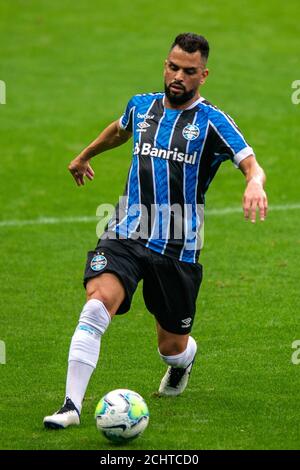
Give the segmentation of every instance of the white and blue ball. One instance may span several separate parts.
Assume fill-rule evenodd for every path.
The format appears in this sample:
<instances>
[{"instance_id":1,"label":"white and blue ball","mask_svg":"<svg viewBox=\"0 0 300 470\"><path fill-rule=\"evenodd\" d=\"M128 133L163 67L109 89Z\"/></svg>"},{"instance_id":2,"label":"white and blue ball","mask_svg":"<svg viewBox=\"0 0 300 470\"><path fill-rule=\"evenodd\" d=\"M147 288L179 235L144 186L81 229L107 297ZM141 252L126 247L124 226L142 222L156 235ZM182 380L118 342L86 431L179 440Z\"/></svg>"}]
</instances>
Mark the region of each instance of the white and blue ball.
<instances>
[{"instance_id":1,"label":"white and blue ball","mask_svg":"<svg viewBox=\"0 0 300 470\"><path fill-rule=\"evenodd\" d=\"M119 443L129 441L138 437L147 427L149 420L149 411L145 400L137 393L133 391L125 389L117 389L106 394L98 403L95 412L95 416L97 429L102 432L105 437L112 442Z\"/></svg>"}]
</instances>

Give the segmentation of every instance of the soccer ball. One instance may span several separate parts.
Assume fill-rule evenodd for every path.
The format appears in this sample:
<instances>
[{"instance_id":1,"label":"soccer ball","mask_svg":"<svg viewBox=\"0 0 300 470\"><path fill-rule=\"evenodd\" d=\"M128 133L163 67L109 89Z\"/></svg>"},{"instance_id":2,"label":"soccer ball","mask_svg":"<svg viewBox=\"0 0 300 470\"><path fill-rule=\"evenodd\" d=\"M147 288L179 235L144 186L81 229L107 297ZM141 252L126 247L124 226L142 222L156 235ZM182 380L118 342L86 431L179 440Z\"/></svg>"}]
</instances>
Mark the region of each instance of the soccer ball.
<instances>
[{"instance_id":1,"label":"soccer ball","mask_svg":"<svg viewBox=\"0 0 300 470\"><path fill-rule=\"evenodd\" d=\"M95 412L95 416L97 429L102 432L107 439L113 442L118 443L126 442L136 438L146 429L149 421L149 413L147 405L143 398L137 393L133 391L125 389L117 389L106 394L98 403Z\"/></svg>"}]
</instances>

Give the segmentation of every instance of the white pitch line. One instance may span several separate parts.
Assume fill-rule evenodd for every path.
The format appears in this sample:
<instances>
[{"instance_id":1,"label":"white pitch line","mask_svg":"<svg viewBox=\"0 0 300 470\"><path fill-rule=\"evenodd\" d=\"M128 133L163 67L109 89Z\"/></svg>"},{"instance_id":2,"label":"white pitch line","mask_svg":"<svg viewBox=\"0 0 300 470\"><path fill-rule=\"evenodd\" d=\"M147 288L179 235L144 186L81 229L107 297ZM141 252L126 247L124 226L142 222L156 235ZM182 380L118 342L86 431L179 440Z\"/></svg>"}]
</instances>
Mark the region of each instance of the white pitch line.
<instances>
[{"instance_id":1,"label":"white pitch line","mask_svg":"<svg viewBox=\"0 0 300 470\"><path fill-rule=\"evenodd\" d=\"M69 223L96 223L98 220L96 216L75 216L71 217L43 217L35 219L29 220L4 220L0 221L0 227L18 227L30 225L51 225ZM205 209L205 215L212 216L220 216L229 214L242 213L242 207L227 207L229 208L209 209ZM269 212L279 211L300 210L300 203L295 203L293 204L279 205L269 206Z\"/></svg>"},{"instance_id":2,"label":"white pitch line","mask_svg":"<svg viewBox=\"0 0 300 470\"><path fill-rule=\"evenodd\" d=\"M30 225L47 225L69 223L80 223L97 222L97 218L90 216L79 216L77 217L43 217L35 219L29 220L8 220L0 221L0 227L7 227L12 226L14 227Z\"/></svg>"},{"instance_id":3,"label":"white pitch line","mask_svg":"<svg viewBox=\"0 0 300 470\"><path fill-rule=\"evenodd\" d=\"M206 209L205 211L205 215L224 215L228 214L241 213L243 212L242 207L227 207L229 208L211 209ZM293 204L279 205L269 206L268 211L271 212L276 211L295 210L299 210L300 208L300 203L297 203Z\"/></svg>"}]
</instances>

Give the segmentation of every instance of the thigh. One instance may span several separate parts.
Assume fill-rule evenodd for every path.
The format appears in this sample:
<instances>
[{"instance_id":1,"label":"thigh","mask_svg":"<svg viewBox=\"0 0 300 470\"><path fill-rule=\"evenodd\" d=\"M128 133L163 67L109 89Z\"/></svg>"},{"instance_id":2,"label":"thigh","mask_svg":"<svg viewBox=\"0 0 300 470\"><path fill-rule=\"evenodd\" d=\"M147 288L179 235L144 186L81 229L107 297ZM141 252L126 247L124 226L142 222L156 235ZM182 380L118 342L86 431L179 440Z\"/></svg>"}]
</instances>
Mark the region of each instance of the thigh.
<instances>
[{"instance_id":1,"label":"thigh","mask_svg":"<svg viewBox=\"0 0 300 470\"><path fill-rule=\"evenodd\" d=\"M87 300L93 299L97 299L102 301L107 309L111 316L115 315L124 301L125 300L126 292L122 282L115 274L111 273L103 273L86 281L86 290Z\"/></svg>"},{"instance_id":2,"label":"thigh","mask_svg":"<svg viewBox=\"0 0 300 470\"><path fill-rule=\"evenodd\" d=\"M157 321L162 328L168 332L176 334L185 335L191 331L194 319L196 308L196 301L202 279L202 266L197 263L187 263L163 256L157 255L150 265L146 275L144 277L143 291L145 303L149 311L155 315Z\"/></svg>"},{"instance_id":3,"label":"thigh","mask_svg":"<svg viewBox=\"0 0 300 470\"><path fill-rule=\"evenodd\" d=\"M100 241L95 250L88 252L87 260L84 277L84 285L87 290L87 294L91 296L91 291L96 288L99 288L103 294L109 293L109 299L113 301L112 296L116 293L117 299L113 306L117 314L121 314L127 312L130 308L132 297L136 289L138 283L141 278L141 271L138 258L133 255L124 242L116 240L111 240L104 243Z\"/></svg>"}]
</instances>

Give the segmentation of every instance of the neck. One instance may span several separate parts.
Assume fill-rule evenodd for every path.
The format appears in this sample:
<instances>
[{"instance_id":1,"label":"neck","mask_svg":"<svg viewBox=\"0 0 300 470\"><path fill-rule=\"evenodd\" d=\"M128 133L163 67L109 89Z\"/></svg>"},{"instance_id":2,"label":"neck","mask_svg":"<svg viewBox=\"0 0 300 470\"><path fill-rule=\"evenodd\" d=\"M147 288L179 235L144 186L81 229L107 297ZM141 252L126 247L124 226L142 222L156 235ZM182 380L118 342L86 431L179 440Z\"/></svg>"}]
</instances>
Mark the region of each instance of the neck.
<instances>
[{"instance_id":1,"label":"neck","mask_svg":"<svg viewBox=\"0 0 300 470\"><path fill-rule=\"evenodd\" d=\"M170 102L166 95L165 94L164 102L164 106L167 108L177 110L183 110L188 108L196 101L200 98L200 95L198 91L193 98L192 98L188 101L180 105L175 105Z\"/></svg>"}]
</instances>

